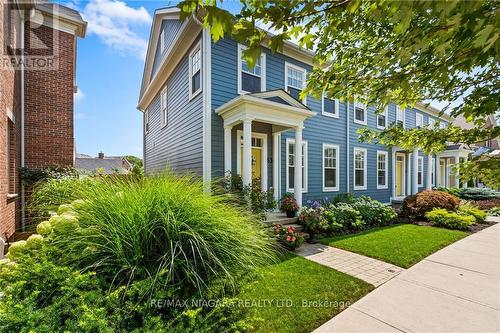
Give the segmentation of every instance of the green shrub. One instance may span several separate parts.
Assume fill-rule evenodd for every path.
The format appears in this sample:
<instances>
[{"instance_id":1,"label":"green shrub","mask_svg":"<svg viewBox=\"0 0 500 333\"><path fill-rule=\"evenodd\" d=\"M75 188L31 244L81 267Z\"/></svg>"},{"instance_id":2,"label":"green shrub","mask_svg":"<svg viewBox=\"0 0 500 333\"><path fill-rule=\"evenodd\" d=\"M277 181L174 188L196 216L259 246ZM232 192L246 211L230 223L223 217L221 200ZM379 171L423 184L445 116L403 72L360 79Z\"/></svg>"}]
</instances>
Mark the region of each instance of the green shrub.
<instances>
[{"instance_id":1,"label":"green shrub","mask_svg":"<svg viewBox=\"0 0 500 333\"><path fill-rule=\"evenodd\" d=\"M500 215L500 207L495 207L491 208L488 212L488 215L493 216L499 217Z\"/></svg>"},{"instance_id":2,"label":"green shrub","mask_svg":"<svg viewBox=\"0 0 500 333\"><path fill-rule=\"evenodd\" d=\"M463 215L453 212L449 212L445 209L440 208L436 208L431 211L426 213L426 218L435 226L447 228L451 229L466 230L470 228L474 223L476 219L472 216Z\"/></svg>"},{"instance_id":3,"label":"green shrub","mask_svg":"<svg viewBox=\"0 0 500 333\"><path fill-rule=\"evenodd\" d=\"M460 192L461 192L459 188L451 187L453 188L439 187L438 187L433 190L435 190L445 192L449 194L453 195L457 197L460 197Z\"/></svg>"},{"instance_id":4,"label":"green shrub","mask_svg":"<svg viewBox=\"0 0 500 333\"><path fill-rule=\"evenodd\" d=\"M337 222L337 220L333 211L328 209L324 209L322 213L323 214L323 218L321 219L325 222L326 226L322 228L327 232L335 233L342 230L344 226L341 223Z\"/></svg>"},{"instance_id":5,"label":"green shrub","mask_svg":"<svg viewBox=\"0 0 500 333\"><path fill-rule=\"evenodd\" d=\"M425 214L435 208L442 208L450 211L454 211L458 208L460 201L458 198L448 193L440 191L433 191L425 190L417 194L408 196L404 199L401 210L403 216L409 217L410 219L423 218Z\"/></svg>"},{"instance_id":6,"label":"green shrub","mask_svg":"<svg viewBox=\"0 0 500 333\"><path fill-rule=\"evenodd\" d=\"M500 192L487 188L464 188L460 190L460 192L459 197L466 200L483 200L496 199L500 199Z\"/></svg>"},{"instance_id":7,"label":"green shrub","mask_svg":"<svg viewBox=\"0 0 500 333\"><path fill-rule=\"evenodd\" d=\"M341 193L336 196L332 199L331 204L336 205L340 203L344 203L351 204L355 201L355 198L353 194L349 192L347 193Z\"/></svg>"},{"instance_id":8,"label":"green shrub","mask_svg":"<svg viewBox=\"0 0 500 333\"><path fill-rule=\"evenodd\" d=\"M361 213L354 208L348 204L344 203L340 203L336 205L330 205L326 208L333 214L336 223L342 225L344 229L351 230L351 231L356 230L362 229L365 225L365 223L362 219Z\"/></svg>"},{"instance_id":9,"label":"green shrub","mask_svg":"<svg viewBox=\"0 0 500 333\"><path fill-rule=\"evenodd\" d=\"M464 203L466 204L461 204L458 209L458 213L462 215L474 216L476 222L479 223L484 223L485 220L487 216L487 213L483 211L469 203Z\"/></svg>"},{"instance_id":10,"label":"green shrub","mask_svg":"<svg viewBox=\"0 0 500 333\"><path fill-rule=\"evenodd\" d=\"M366 196L362 196L354 201L352 205L353 208L360 212L363 220L367 226L383 226L389 224L397 215L393 208L389 206L385 205L378 201Z\"/></svg>"}]
</instances>

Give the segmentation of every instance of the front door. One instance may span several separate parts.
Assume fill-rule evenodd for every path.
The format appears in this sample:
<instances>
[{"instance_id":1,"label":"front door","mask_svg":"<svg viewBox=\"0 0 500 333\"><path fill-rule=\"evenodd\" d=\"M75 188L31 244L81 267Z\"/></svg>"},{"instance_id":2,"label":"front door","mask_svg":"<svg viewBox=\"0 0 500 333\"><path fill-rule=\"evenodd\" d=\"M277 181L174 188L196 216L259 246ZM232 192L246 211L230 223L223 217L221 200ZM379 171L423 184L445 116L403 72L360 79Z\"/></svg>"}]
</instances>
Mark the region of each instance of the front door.
<instances>
[{"instance_id":1,"label":"front door","mask_svg":"<svg viewBox=\"0 0 500 333\"><path fill-rule=\"evenodd\" d=\"M396 173L395 192L397 197L403 197L404 195L404 173L405 155L403 154L396 154Z\"/></svg>"},{"instance_id":2,"label":"front door","mask_svg":"<svg viewBox=\"0 0 500 333\"><path fill-rule=\"evenodd\" d=\"M267 143L267 139L266 134L258 133L252 133L251 144L252 144L251 155L251 162L252 180L259 180L260 178L262 188L268 187L267 186L265 169L267 157L267 151L266 147ZM237 169L240 175L242 174L243 162L243 139L242 132L238 131L239 142L238 143L238 158L239 164Z\"/></svg>"},{"instance_id":3,"label":"front door","mask_svg":"<svg viewBox=\"0 0 500 333\"><path fill-rule=\"evenodd\" d=\"M261 179L262 171L262 149L260 148L252 147L252 178L255 179ZM243 147L241 147L240 150L240 168L242 168L243 162ZM241 174L242 170L240 170Z\"/></svg>"}]
</instances>

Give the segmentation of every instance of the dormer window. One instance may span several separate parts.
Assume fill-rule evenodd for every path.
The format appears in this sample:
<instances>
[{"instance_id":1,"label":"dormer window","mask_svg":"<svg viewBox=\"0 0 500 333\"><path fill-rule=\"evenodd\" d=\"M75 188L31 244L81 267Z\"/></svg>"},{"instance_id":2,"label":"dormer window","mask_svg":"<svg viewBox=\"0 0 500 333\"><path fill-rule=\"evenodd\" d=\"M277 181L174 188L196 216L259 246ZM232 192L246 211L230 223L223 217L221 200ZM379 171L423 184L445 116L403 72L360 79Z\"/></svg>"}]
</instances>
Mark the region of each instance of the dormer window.
<instances>
[{"instance_id":1,"label":"dormer window","mask_svg":"<svg viewBox=\"0 0 500 333\"><path fill-rule=\"evenodd\" d=\"M306 76L306 69L302 68L289 63L285 63L285 72L286 76L285 81L285 87L287 92L296 99L300 101L300 95L301 91L305 88ZM301 101L306 105L306 97Z\"/></svg>"},{"instance_id":2,"label":"dormer window","mask_svg":"<svg viewBox=\"0 0 500 333\"><path fill-rule=\"evenodd\" d=\"M358 102L354 102L354 123L365 125L367 124L367 114L366 105L362 103Z\"/></svg>"},{"instance_id":3,"label":"dormer window","mask_svg":"<svg viewBox=\"0 0 500 333\"><path fill-rule=\"evenodd\" d=\"M245 50L245 46L241 45L238 45L238 92L241 94L250 93L261 92L266 90L265 76L265 64L266 60L265 53L262 52L260 58L258 58L253 68L251 68L246 61L243 56L243 51Z\"/></svg>"},{"instance_id":4,"label":"dormer window","mask_svg":"<svg viewBox=\"0 0 500 333\"><path fill-rule=\"evenodd\" d=\"M189 56L189 76L190 80L189 85L190 98L192 98L201 92L201 64L202 66L201 57L201 47L198 43L191 52Z\"/></svg>"}]
</instances>

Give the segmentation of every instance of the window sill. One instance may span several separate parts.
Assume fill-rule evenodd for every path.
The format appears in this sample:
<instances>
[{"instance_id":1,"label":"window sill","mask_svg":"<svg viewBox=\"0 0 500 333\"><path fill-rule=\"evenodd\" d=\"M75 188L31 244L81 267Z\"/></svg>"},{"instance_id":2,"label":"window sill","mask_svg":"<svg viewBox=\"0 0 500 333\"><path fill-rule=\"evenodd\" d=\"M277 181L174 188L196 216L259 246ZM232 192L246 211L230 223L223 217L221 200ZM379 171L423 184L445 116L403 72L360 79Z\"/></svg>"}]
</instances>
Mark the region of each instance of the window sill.
<instances>
[{"instance_id":1,"label":"window sill","mask_svg":"<svg viewBox=\"0 0 500 333\"><path fill-rule=\"evenodd\" d=\"M200 89L199 89L195 92L191 93L190 91L189 97L189 101L190 101L200 94L202 91L201 87Z\"/></svg>"},{"instance_id":2,"label":"window sill","mask_svg":"<svg viewBox=\"0 0 500 333\"><path fill-rule=\"evenodd\" d=\"M360 187L358 187L354 186L354 190L357 191L363 190L367 190L367 187L366 186Z\"/></svg>"},{"instance_id":3,"label":"window sill","mask_svg":"<svg viewBox=\"0 0 500 333\"><path fill-rule=\"evenodd\" d=\"M387 126L381 126L377 125L377 129L384 130L385 130Z\"/></svg>"},{"instance_id":4,"label":"window sill","mask_svg":"<svg viewBox=\"0 0 500 333\"><path fill-rule=\"evenodd\" d=\"M323 187L323 192L338 192L339 190L338 186L337 188L327 188Z\"/></svg>"},{"instance_id":5,"label":"window sill","mask_svg":"<svg viewBox=\"0 0 500 333\"><path fill-rule=\"evenodd\" d=\"M367 125L367 122L366 121L362 121L354 119L353 122L356 124L363 125Z\"/></svg>"},{"instance_id":6,"label":"window sill","mask_svg":"<svg viewBox=\"0 0 500 333\"><path fill-rule=\"evenodd\" d=\"M377 189L381 189L380 190L384 189L388 189L388 186L381 186L377 185Z\"/></svg>"},{"instance_id":7,"label":"window sill","mask_svg":"<svg viewBox=\"0 0 500 333\"><path fill-rule=\"evenodd\" d=\"M18 194L16 193L9 193L6 195L7 199L7 200L11 200L17 198L18 196Z\"/></svg>"},{"instance_id":8,"label":"window sill","mask_svg":"<svg viewBox=\"0 0 500 333\"><path fill-rule=\"evenodd\" d=\"M339 117L338 113L334 113L322 112L322 115L327 117L334 118L338 119Z\"/></svg>"}]
</instances>

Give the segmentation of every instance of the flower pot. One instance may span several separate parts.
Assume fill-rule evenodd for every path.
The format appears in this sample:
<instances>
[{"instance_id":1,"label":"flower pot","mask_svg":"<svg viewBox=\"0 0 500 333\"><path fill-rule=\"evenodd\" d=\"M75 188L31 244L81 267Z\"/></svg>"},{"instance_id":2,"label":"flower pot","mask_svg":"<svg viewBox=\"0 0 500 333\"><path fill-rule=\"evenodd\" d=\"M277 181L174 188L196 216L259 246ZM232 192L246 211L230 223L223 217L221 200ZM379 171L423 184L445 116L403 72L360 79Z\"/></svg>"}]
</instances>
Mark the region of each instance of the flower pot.
<instances>
[{"instance_id":1,"label":"flower pot","mask_svg":"<svg viewBox=\"0 0 500 333\"><path fill-rule=\"evenodd\" d=\"M307 242L310 244L314 244L318 243L318 240L316 238L316 234L315 232L311 232L309 235L309 239L308 237Z\"/></svg>"},{"instance_id":2,"label":"flower pot","mask_svg":"<svg viewBox=\"0 0 500 333\"><path fill-rule=\"evenodd\" d=\"M286 211L286 214L287 218L291 218L295 217L296 212L294 211Z\"/></svg>"}]
</instances>

